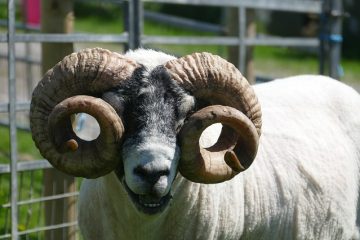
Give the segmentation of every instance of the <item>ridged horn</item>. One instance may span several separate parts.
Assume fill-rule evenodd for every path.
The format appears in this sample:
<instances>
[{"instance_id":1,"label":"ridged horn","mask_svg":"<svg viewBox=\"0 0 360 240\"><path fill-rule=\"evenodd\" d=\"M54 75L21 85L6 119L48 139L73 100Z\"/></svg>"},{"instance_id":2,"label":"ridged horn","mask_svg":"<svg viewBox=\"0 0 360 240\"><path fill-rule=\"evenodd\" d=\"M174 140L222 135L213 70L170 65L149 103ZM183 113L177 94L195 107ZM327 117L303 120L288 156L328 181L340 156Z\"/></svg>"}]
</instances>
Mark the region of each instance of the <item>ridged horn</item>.
<instances>
[{"instance_id":1,"label":"ridged horn","mask_svg":"<svg viewBox=\"0 0 360 240\"><path fill-rule=\"evenodd\" d=\"M230 63L218 56L207 53L196 53L177 59L169 61L165 65L172 77L179 85L192 94L203 109L193 114L184 125L180 134L180 141L182 154L179 165L179 170L182 175L192 181L204 183L213 183L222 182L230 179L240 172L248 168L252 163L256 156L261 129L261 108L254 91L248 82L237 69L234 65ZM206 127L218 122L223 123L223 128L217 143L213 146L209 148L202 148L198 142L201 134Z\"/></svg>"},{"instance_id":2,"label":"ridged horn","mask_svg":"<svg viewBox=\"0 0 360 240\"><path fill-rule=\"evenodd\" d=\"M113 170L119 163L118 151L124 130L121 118L111 106L99 97L104 92L116 86L129 77L138 66L136 62L130 60L119 54L99 48L81 50L67 56L46 73L33 92L30 110L30 125L33 139L41 154L56 168L70 175L91 178L95 178L106 174ZM85 112L96 118L99 124L101 132L98 138L88 142L77 137L72 128L70 118L73 113Z\"/></svg>"}]
</instances>

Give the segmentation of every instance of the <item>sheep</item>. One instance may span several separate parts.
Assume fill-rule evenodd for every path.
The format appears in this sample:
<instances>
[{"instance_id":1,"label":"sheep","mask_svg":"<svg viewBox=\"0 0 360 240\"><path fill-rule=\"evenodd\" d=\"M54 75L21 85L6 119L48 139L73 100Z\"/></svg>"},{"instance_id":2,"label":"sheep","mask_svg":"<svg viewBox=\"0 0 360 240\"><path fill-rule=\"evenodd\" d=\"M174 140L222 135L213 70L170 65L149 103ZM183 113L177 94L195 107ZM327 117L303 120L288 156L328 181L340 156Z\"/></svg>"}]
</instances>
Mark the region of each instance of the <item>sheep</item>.
<instances>
[{"instance_id":1,"label":"sheep","mask_svg":"<svg viewBox=\"0 0 360 240\"><path fill-rule=\"evenodd\" d=\"M231 63L209 53L197 53L177 59L164 53L142 49L122 55L98 48L71 54L47 72L33 93L30 113L33 138L42 155L56 168L71 175L85 177L81 185L79 201L79 223L84 239L325 239L359 239L358 193L359 189L360 132L360 96L355 90L329 77L310 75L294 76L251 87ZM85 141L77 137L71 127L70 116L79 112L85 112L95 117L100 125L100 136L93 141Z\"/></svg>"}]
</instances>

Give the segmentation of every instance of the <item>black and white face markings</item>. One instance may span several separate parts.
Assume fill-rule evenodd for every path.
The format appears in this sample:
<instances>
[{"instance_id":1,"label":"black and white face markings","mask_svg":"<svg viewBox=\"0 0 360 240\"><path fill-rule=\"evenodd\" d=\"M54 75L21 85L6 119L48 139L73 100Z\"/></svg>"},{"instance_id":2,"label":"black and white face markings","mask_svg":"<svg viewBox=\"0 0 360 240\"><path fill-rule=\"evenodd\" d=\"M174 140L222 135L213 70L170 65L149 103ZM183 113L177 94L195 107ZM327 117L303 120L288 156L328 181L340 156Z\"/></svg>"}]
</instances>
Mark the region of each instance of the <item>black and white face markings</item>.
<instances>
[{"instance_id":1,"label":"black and white face markings","mask_svg":"<svg viewBox=\"0 0 360 240\"><path fill-rule=\"evenodd\" d=\"M136 70L130 80L120 89L106 96L117 95L118 99L113 101L123 101L125 108L118 111L123 111L125 130L125 136L122 148L122 156L124 168L124 175L121 180L124 184L132 200L140 211L150 214L158 213L165 209L170 199L170 189L177 172L177 168L180 152L177 140L177 134L181 127L187 115L193 110L195 103L193 97L188 94L171 79L166 69L162 66L158 66L149 72L143 67ZM111 103L111 99L106 101Z\"/></svg>"}]
</instances>

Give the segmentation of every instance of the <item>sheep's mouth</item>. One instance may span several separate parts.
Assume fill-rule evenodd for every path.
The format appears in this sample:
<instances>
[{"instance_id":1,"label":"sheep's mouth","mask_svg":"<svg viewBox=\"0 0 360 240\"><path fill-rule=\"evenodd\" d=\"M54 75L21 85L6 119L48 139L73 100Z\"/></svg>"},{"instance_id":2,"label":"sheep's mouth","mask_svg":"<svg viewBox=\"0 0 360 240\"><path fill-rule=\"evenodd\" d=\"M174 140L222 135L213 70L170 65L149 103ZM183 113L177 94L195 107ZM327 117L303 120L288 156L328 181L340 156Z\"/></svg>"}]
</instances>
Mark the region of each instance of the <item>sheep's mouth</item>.
<instances>
[{"instance_id":1,"label":"sheep's mouth","mask_svg":"<svg viewBox=\"0 0 360 240\"><path fill-rule=\"evenodd\" d=\"M171 196L170 192L166 195L160 198L156 198L152 196L148 195L142 195L134 193L127 185L125 181L123 180L122 182L126 189L130 198L138 210L146 214L152 215L155 214L160 213L164 211L168 205L172 197Z\"/></svg>"}]
</instances>

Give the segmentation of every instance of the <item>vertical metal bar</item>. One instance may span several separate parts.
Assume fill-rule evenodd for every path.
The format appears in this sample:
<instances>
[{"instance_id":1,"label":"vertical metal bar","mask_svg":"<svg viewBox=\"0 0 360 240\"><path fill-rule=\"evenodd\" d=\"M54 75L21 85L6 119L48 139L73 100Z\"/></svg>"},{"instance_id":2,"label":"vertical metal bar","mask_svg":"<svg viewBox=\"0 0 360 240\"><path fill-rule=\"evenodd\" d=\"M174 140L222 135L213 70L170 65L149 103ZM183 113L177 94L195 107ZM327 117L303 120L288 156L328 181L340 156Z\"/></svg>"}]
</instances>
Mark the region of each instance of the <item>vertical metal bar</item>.
<instances>
[{"instance_id":1,"label":"vertical metal bar","mask_svg":"<svg viewBox=\"0 0 360 240\"><path fill-rule=\"evenodd\" d=\"M327 32L328 32L327 27L328 27L327 20L327 14L329 6L328 5L329 0L323 0L322 3L322 11L320 15L319 34L319 39L320 43L319 50L319 73L325 76L326 72L327 53L328 45L326 40Z\"/></svg>"},{"instance_id":2,"label":"vertical metal bar","mask_svg":"<svg viewBox=\"0 0 360 240\"><path fill-rule=\"evenodd\" d=\"M10 142L10 156L11 164L10 162L11 174L11 217L12 221L11 230L11 234L12 240L18 240L18 211L17 200L18 196L17 175L17 155L16 116L16 97L15 56L15 43L14 39L15 33L15 0L8 0L8 79L9 83L8 84L9 88L8 92L9 96L9 110Z\"/></svg>"},{"instance_id":3,"label":"vertical metal bar","mask_svg":"<svg viewBox=\"0 0 360 240\"><path fill-rule=\"evenodd\" d=\"M135 48L138 48L142 46L141 40L143 31L143 4L141 0L134 0L135 6L135 12L134 17L135 17L134 21L135 27L134 25L135 33Z\"/></svg>"},{"instance_id":4,"label":"vertical metal bar","mask_svg":"<svg viewBox=\"0 0 360 240\"><path fill-rule=\"evenodd\" d=\"M320 39L321 43L320 50L320 74L326 74L338 80L342 75L342 71L340 63L341 59L342 32L343 5L341 0L324 0L321 18L321 30Z\"/></svg>"},{"instance_id":5,"label":"vertical metal bar","mask_svg":"<svg viewBox=\"0 0 360 240\"><path fill-rule=\"evenodd\" d=\"M30 183L28 195L27 199L31 200L35 197L33 196L34 190L34 171L29 171L30 177ZM26 229L29 229L30 221L32 218L34 214L33 213L33 204L30 204L29 207L28 212L27 210L25 222ZM23 174L25 174L24 172Z\"/></svg>"},{"instance_id":6,"label":"vertical metal bar","mask_svg":"<svg viewBox=\"0 0 360 240\"><path fill-rule=\"evenodd\" d=\"M30 98L31 98L32 91L33 87L32 70L32 62L30 61L31 59L31 47L29 42L26 42L25 45L25 61L26 71L25 69L26 74L26 78L27 86L26 84L28 96L25 97ZM26 11L24 11L23 21L22 22L24 26L25 33L29 33L29 29L27 23L28 16L28 12ZM27 9L29 6L27 5L29 5L27 1L22 1L23 6L23 9Z\"/></svg>"},{"instance_id":7,"label":"vertical metal bar","mask_svg":"<svg viewBox=\"0 0 360 240\"><path fill-rule=\"evenodd\" d=\"M41 201L37 204L39 204L39 210L37 214L38 214L37 217L37 221L35 222L41 222L42 216L46 215L45 214L45 210L44 201ZM41 235L39 230L37 235L39 240L40 239L44 239L45 234L43 232ZM44 196L45 194L45 189L43 186L41 189L40 197ZM43 178L45 174L44 173L42 170L42 178ZM42 236L42 238L39 237Z\"/></svg>"},{"instance_id":8,"label":"vertical metal bar","mask_svg":"<svg viewBox=\"0 0 360 240\"><path fill-rule=\"evenodd\" d=\"M25 96L30 99L32 94L33 86L33 73L32 68L33 64L31 61L31 57L29 56L32 56L31 45L30 47L31 43L26 42L28 43L25 43L25 49L26 57L25 55L26 63L26 78L27 82L28 96Z\"/></svg>"},{"instance_id":9,"label":"vertical metal bar","mask_svg":"<svg viewBox=\"0 0 360 240\"><path fill-rule=\"evenodd\" d=\"M330 64L329 69L330 69L329 74L332 78L339 79L341 76L341 67L340 63L341 57L342 33L342 22L343 8L341 0L332 0L331 3L330 21L329 42L330 46L329 55Z\"/></svg>"},{"instance_id":10,"label":"vertical metal bar","mask_svg":"<svg viewBox=\"0 0 360 240\"><path fill-rule=\"evenodd\" d=\"M135 48L134 44L135 45L134 41L135 35L134 22L133 24L134 18L134 2L133 0L129 0L128 3L128 47L129 49L133 49Z\"/></svg>"},{"instance_id":11,"label":"vertical metal bar","mask_svg":"<svg viewBox=\"0 0 360 240\"><path fill-rule=\"evenodd\" d=\"M135 49L140 47L141 45L142 22L142 4L140 0L129 0L128 5L128 14L129 24L128 28L129 44L128 42L129 49Z\"/></svg>"},{"instance_id":12,"label":"vertical metal bar","mask_svg":"<svg viewBox=\"0 0 360 240\"><path fill-rule=\"evenodd\" d=\"M246 47L245 43L246 33L246 8L242 6L241 5L238 9L239 33L239 64L238 69L239 67L240 72L245 73L246 55Z\"/></svg>"},{"instance_id":13,"label":"vertical metal bar","mask_svg":"<svg viewBox=\"0 0 360 240\"><path fill-rule=\"evenodd\" d=\"M325 17L324 8L324 4L323 2L322 13L320 14L319 35L319 40L320 44L319 49L319 73L323 75L325 74L325 60L326 58L325 51L326 45L325 47L325 42L324 38L325 34Z\"/></svg>"},{"instance_id":14,"label":"vertical metal bar","mask_svg":"<svg viewBox=\"0 0 360 240\"><path fill-rule=\"evenodd\" d=\"M141 1L139 0L133 0L134 2L134 48L139 48L141 45L141 7Z\"/></svg>"},{"instance_id":15,"label":"vertical metal bar","mask_svg":"<svg viewBox=\"0 0 360 240\"><path fill-rule=\"evenodd\" d=\"M129 1L123 1L122 6L123 12L124 30L126 32L129 34L130 34L130 30L129 29L130 25L129 10ZM124 51L128 51L130 49L129 44L130 43L125 43L124 46ZM128 42L130 42L130 36L128 34L129 39Z\"/></svg>"}]
</instances>

